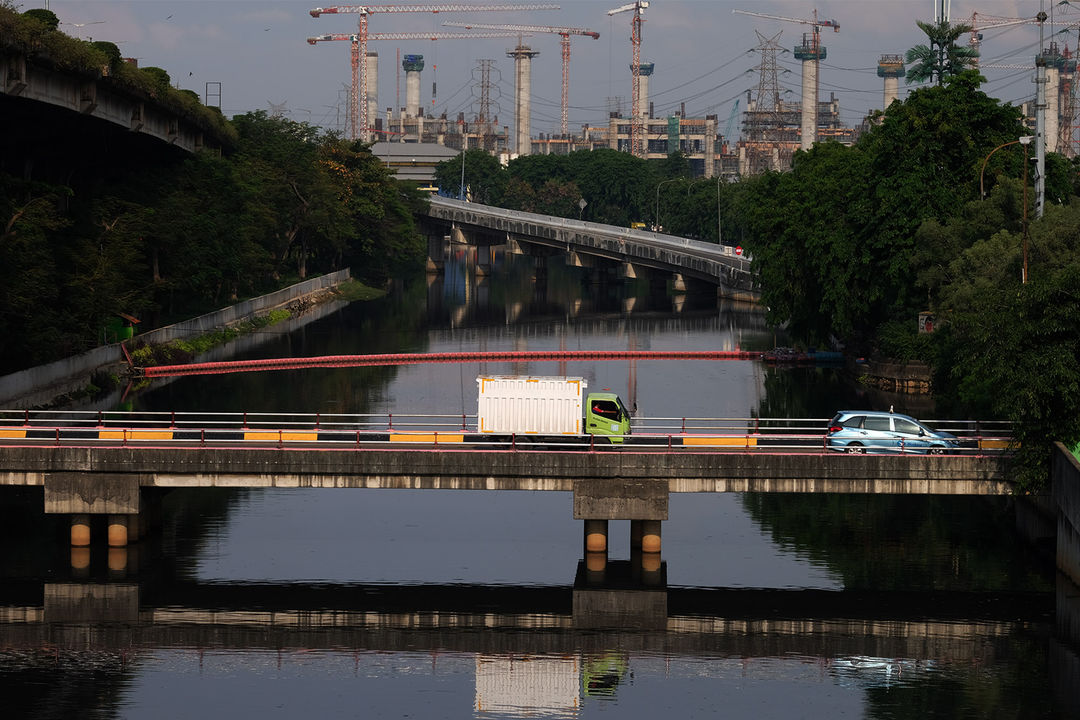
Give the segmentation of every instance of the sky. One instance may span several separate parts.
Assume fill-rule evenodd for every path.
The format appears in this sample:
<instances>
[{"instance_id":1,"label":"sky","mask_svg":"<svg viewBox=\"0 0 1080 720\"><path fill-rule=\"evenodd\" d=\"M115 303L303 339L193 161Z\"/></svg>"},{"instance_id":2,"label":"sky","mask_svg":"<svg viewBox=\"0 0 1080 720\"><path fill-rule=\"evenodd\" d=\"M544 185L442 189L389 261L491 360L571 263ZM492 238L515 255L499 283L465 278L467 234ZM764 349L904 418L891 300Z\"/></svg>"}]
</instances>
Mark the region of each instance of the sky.
<instances>
[{"instance_id":1,"label":"sky","mask_svg":"<svg viewBox=\"0 0 1080 720\"><path fill-rule=\"evenodd\" d=\"M310 16L317 3L246 0L126 0L116 1L14 0L21 10L47 6L60 18L62 30L75 37L116 42L124 56L167 70L175 86L194 91L209 104L218 104L215 89L220 82L220 105L227 116L258 110L277 111L295 120L346 131L351 70L349 42L306 43L307 36L356 31L357 14ZM820 71L821 99L837 96L843 124L855 127L869 111L882 106L883 82L876 72L881 54L900 54L926 39L915 21L932 21L939 0L829 0L814 2L736 0L651 0L642 28L641 61L656 63L649 87L656 117L685 109L686 116L718 115L723 133L739 99L739 110L745 109L747 91L757 92L761 59L757 32L769 38L780 32L779 80L786 99L799 101L801 66L790 51L810 25L734 14L734 8L792 18L836 20L840 29L822 28L821 39L827 54ZM600 38L571 37L569 128L578 133L583 125L605 125L610 109L629 111L632 13L606 14L625 0L550 0L559 10L456 13L372 13L368 32L464 32L442 24L449 21L564 26L598 31ZM492 109L502 125L513 127L514 61L506 56L518 38L490 38L463 40L376 41L367 46L379 53L378 112L405 105L405 78L398 58L407 54L424 55L420 100L428 114L473 117L479 109L480 60L494 60ZM981 50L987 93L1015 105L1034 98L1033 60L1039 46L1039 29L1034 24L984 30ZM1060 22L1044 25L1044 38L1072 51L1077 47L1080 7L1053 0L950 2L952 22L970 22L973 12L986 19L1032 17L1042 8ZM522 40L539 54L532 62L532 134L559 132L561 96L560 36L538 33ZM417 1L387 0L386 5L417 5ZM901 98L914 87L900 81ZM1026 66L1022 68L989 68L986 64ZM493 4L493 0L472 0L471 4Z\"/></svg>"}]
</instances>

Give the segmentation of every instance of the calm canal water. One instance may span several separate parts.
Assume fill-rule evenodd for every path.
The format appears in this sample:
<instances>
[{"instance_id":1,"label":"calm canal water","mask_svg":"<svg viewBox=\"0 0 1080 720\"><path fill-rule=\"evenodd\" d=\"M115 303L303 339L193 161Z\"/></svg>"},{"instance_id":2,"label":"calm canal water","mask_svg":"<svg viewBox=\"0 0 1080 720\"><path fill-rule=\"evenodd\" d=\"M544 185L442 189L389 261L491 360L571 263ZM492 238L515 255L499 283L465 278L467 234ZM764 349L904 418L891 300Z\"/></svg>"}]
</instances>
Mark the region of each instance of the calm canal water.
<instances>
[{"instance_id":1,"label":"calm canal water","mask_svg":"<svg viewBox=\"0 0 1080 720\"><path fill-rule=\"evenodd\" d=\"M110 569L107 549L94 546L88 573L74 573L62 524L40 516L40 497L28 497L25 510L0 508L6 550L0 565L0 683L5 717L164 718L311 717L474 718L700 717L1007 718L1076 717L1080 709L1077 655L1055 636L1055 595L1063 593L1053 567L1015 537L1011 504L1003 499L673 494L663 531L664 585L625 572L630 556L628 523L612 523L609 574L601 581L584 569L580 522L573 520L569 493L290 490L174 493L166 497L163 532L129 552L126 569ZM539 278L518 262L478 282L464 262L451 262L444 277L403 284L384 300L352 305L286 336L268 328L261 344L240 357L520 349L766 349L780 342L755 308L697 298L652 297L644 287L590 286L572 271L554 266ZM926 400L875 395L828 368L775 369L756 362L620 362L436 365L242 374L179 379L130 394L124 403L136 410L473 414L479 373L571 374L618 392L645 417L828 417L842 406L883 407L891 404L927 418L934 415ZM113 593L78 607L115 612L117 619L49 622L60 587Z\"/></svg>"}]
</instances>

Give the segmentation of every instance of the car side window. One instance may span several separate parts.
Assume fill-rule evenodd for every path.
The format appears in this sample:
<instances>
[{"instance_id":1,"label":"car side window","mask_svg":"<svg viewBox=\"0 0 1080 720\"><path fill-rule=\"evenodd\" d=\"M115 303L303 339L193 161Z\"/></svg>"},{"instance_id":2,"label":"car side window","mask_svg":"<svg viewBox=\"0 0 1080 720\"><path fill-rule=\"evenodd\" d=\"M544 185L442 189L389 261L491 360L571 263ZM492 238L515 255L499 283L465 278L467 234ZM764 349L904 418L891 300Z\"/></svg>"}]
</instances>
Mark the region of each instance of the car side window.
<instances>
[{"instance_id":1,"label":"car side window","mask_svg":"<svg viewBox=\"0 0 1080 720\"><path fill-rule=\"evenodd\" d=\"M864 422L864 429L876 431L887 431L885 432L891 431L890 418L886 417L881 417L867 416Z\"/></svg>"},{"instance_id":2,"label":"car side window","mask_svg":"<svg viewBox=\"0 0 1080 720\"><path fill-rule=\"evenodd\" d=\"M898 418L897 417L894 421L896 431L899 432L916 436L920 435L921 428L916 424L910 421Z\"/></svg>"},{"instance_id":3,"label":"car side window","mask_svg":"<svg viewBox=\"0 0 1080 720\"><path fill-rule=\"evenodd\" d=\"M842 426L848 428L861 428L865 416L854 416L849 418L842 423Z\"/></svg>"}]
</instances>

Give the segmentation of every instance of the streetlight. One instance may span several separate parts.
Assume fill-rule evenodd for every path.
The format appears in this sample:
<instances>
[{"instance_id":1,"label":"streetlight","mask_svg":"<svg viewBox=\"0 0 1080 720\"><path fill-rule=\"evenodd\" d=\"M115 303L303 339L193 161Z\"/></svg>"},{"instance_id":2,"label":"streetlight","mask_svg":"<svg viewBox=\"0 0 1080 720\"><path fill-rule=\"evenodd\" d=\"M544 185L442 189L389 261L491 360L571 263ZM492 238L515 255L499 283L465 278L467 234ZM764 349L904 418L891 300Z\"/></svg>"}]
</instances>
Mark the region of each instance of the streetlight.
<instances>
[{"instance_id":1,"label":"streetlight","mask_svg":"<svg viewBox=\"0 0 1080 720\"><path fill-rule=\"evenodd\" d=\"M659 202L659 191L661 186L668 183L677 181L683 178L671 178L673 179L664 180L659 183L656 188L656 198L654 212L656 227L655 231L659 232L660 224L660 220L658 212Z\"/></svg>"},{"instance_id":2,"label":"streetlight","mask_svg":"<svg viewBox=\"0 0 1080 720\"><path fill-rule=\"evenodd\" d=\"M1024 147L1023 178L1023 201L1022 220L1023 254L1022 284L1026 284L1028 276L1028 244L1027 201L1028 152L1027 148L1031 143L1033 136L1025 136L1016 140L1004 143L992 149L984 159L980 173L980 200L985 200L984 175L986 166L991 156L998 150L1018 143Z\"/></svg>"},{"instance_id":3,"label":"streetlight","mask_svg":"<svg viewBox=\"0 0 1080 720\"><path fill-rule=\"evenodd\" d=\"M720 190L720 185L722 176L718 175L717 178L717 212L718 234L718 246L722 244L721 219Z\"/></svg>"}]
</instances>

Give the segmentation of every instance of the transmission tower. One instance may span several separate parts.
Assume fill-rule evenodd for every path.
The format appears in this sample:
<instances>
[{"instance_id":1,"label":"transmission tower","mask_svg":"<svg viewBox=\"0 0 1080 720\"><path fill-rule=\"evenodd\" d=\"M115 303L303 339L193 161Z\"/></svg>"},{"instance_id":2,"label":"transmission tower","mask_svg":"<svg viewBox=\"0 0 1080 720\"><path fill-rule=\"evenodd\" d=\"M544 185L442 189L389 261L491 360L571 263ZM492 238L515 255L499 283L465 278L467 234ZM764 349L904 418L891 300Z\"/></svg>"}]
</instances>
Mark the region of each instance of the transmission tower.
<instances>
[{"instance_id":1,"label":"transmission tower","mask_svg":"<svg viewBox=\"0 0 1080 720\"><path fill-rule=\"evenodd\" d=\"M493 71L498 77L498 71L494 66L496 60L488 59L480 59L478 67L474 69L473 78L478 77L479 102L474 104L478 127L483 136L483 149L490 151L494 148L494 117L499 113L497 84L499 77L492 80ZM494 93L496 100L491 99Z\"/></svg>"}]
</instances>

